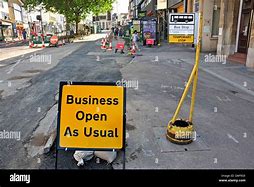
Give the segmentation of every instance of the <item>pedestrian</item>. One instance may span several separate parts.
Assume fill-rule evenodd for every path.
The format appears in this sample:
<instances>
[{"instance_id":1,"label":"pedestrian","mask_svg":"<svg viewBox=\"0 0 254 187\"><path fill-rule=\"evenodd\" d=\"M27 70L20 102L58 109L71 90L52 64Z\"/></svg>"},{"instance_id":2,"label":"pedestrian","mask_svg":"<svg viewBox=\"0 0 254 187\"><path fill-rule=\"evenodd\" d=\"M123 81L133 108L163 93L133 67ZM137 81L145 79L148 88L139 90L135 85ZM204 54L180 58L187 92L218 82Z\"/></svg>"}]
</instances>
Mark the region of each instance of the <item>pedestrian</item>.
<instances>
[{"instance_id":1,"label":"pedestrian","mask_svg":"<svg viewBox=\"0 0 254 187\"><path fill-rule=\"evenodd\" d=\"M116 27L114 31L114 35L116 40L117 40L119 31L118 27Z\"/></svg>"},{"instance_id":2,"label":"pedestrian","mask_svg":"<svg viewBox=\"0 0 254 187\"><path fill-rule=\"evenodd\" d=\"M132 42L134 43L135 47L139 52L140 50L138 45L139 37L136 29L133 33L132 38Z\"/></svg>"},{"instance_id":3,"label":"pedestrian","mask_svg":"<svg viewBox=\"0 0 254 187\"><path fill-rule=\"evenodd\" d=\"M121 37L122 39L123 33L123 28L120 28L119 31L119 37Z\"/></svg>"},{"instance_id":4,"label":"pedestrian","mask_svg":"<svg viewBox=\"0 0 254 187\"><path fill-rule=\"evenodd\" d=\"M112 43L113 37L114 37L114 33L115 32L111 31L108 36L108 38L107 38L109 43Z\"/></svg>"},{"instance_id":5,"label":"pedestrian","mask_svg":"<svg viewBox=\"0 0 254 187\"><path fill-rule=\"evenodd\" d=\"M27 34L26 30L24 28L22 32L24 42L26 42Z\"/></svg>"},{"instance_id":6,"label":"pedestrian","mask_svg":"<svg viewBox=\"0 0 254 187\"><path fill-rule=\"evenodd\" d=\"M74 32L73 29L71 29L70 34L72 36L74 36Z\"/></svg>"}]
</instances>

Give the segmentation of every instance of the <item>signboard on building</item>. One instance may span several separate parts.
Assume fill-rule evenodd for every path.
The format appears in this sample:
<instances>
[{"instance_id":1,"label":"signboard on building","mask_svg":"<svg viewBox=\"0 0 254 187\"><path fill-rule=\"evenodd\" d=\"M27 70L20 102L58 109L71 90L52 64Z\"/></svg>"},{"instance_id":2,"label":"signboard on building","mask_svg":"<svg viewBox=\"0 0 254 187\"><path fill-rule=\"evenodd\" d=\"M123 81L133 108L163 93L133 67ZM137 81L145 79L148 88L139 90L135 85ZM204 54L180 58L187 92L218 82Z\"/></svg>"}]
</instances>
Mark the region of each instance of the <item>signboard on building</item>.
<instances>
[{"instance_id":1,"label":"signboard on building","mask_svg":"<svg viewBox=\"0 0 254 187\"><path fill-rule=\"evenodd\" d=\"M141 20L133 20L133 31L137 30L135 31L140 32L141 30L140 26L141 28L140 21Z\"/></svg>"},{"instance_id":2,"label":"signboard on building","mask_svg":"<svg viewBox=\"0 0 254 187\"><path fill-rule=\"evenodd\" d=\"M169 16L169 43L194 43L195 19L195 14L177 13L171 13Z\"/></svg>"},{"instance_id":3,"label":"signboard on building","mask_svg":"<svg viewBox=\"0 0 254 187\"><path fill-rule=\"evenodd\" d=\"M60 85L59 109L58 113L59 117L58 124L58 149L83 149L102 150L123 149L125 142L125 88L122 86L117 86L113 83L73 83L61 82Z\"/></svg>"},{"instance_id":4,"label":"signboard on building","mask_svg":"<svg viewBox=\"0 0 254 187\"><path fill-rule=\"evenodd\" d=\"M138 18L142 18L146 16L146 11L142 11L138 12Z\"/></svg>"},{"instance_id":5,"label":"signboard on building","mask_svg":"<svg viewBox=\"0 0 254 187\"><path fill-rule=\"evenodd\" d=\"M166 9L167 9L167 0L157 0L157 10Z\"/></svg>"}]
</instances>

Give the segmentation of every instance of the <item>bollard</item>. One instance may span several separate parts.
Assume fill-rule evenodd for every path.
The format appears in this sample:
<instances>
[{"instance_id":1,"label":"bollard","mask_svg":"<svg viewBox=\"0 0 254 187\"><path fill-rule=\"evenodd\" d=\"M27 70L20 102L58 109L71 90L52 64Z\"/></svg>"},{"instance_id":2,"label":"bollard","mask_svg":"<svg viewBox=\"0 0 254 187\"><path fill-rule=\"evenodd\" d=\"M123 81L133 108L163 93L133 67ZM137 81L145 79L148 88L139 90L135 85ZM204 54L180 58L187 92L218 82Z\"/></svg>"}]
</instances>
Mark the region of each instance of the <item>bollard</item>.
<instances>
[{"instance_id":1,"label":"bollard","mask_svg":"<svg viewBox=\"0 0 254 187\"><path fill-rule=\"evenodd\" d=\"M193 141L193 137L194 133L193 126L192 122L188 121L189 120L178 119L173 123L171 120L169 123L169 127L168 125L166 136L169 141L176 144L185 145L190 143Z\"/></svg>"}]
</instances>

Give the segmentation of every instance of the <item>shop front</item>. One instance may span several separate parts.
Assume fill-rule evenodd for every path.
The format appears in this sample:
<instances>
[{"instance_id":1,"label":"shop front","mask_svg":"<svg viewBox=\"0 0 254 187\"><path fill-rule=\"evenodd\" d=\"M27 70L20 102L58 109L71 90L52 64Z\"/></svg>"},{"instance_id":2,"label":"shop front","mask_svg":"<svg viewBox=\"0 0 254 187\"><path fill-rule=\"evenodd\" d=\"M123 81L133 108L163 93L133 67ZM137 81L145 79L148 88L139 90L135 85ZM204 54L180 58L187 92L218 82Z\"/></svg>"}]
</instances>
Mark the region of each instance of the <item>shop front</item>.
<instances>
[{"instance_id":1,"label":"shop front","mask_svg":"<svg viewBox=\"0 0 254 187\"><path fill-rule=\"evenodd\" d=\"M250 21L248 27L248 31L247 46L248 46L246 62L246 66L250 68L254 68L254 59L253 61L254 57L254 2L252 1L251 9L250 14Z\"/></svg>"},{"instance_id":2,"label":"shop front","mask_svg":"<svg viewBox=\"0 0 254 187\"><path fill-rule=\"evenodd\" d=\"M0 42L4 40L3 31L3 29L1 28L3 28L1 19L0 22Z\"/></svg>"},{"instance_id":3,"label":"shop front","mask_svg":"<svg viewBox=\"0 0 254 187\"><path fill-rule=\"evenodd\" d=\"M254 1L252 0L244 0L242 3L242 10L240 10L241 14L240 18L238 19L240 20L238 32L238 39L237 52L247 54L250 42L252 18L253 16L253 7Z\"/></svg>"},{"instance_id":4,"label":"shop front","mask_svg":"<svg viewBox=\"0 0 254 187\"><path fill-rule=\"evenodd\" d=\"M1 21L0 24L0 41L7 41L12 40L13 34L12 28L12 24L9 22L5 21Z\"/></svg>"},{"instance_id":5,"label":"shop front","mask_svg":"<svg viewBox=\"0 0 254 187\"><path fill-rule=\"evenodd\" d=\"M229 61L231 61L243 64L249 67L254 67L254 60L253 62L254 54L254 28L253 24L254 20L253 16L254 12L254 0L238 0L233 1L221 0L220 13L219 19L218 40L217 51L217 55L225 55Z\"/></svg>"}]
</instances>

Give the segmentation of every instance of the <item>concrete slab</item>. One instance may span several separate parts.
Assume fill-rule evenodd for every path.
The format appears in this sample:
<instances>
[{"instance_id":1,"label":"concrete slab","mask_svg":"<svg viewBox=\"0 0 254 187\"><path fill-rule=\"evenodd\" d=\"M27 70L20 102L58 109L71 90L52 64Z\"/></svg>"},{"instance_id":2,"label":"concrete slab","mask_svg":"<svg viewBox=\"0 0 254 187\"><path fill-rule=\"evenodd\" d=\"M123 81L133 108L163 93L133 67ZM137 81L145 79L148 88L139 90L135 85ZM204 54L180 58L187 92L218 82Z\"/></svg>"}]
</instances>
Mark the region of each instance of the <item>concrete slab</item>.
<instances>
[{"instance_id":1,"label":"concrete slab","mask_svg":"<svg viewBox=\"0 0 254 187\"><path fill-rule=\"evenodd\" d=\"M180 145L174 144L167 140L166 137L166 127L153 127L153 131L156 138L156 142L159 146L161 151L161 153L176 152L195 151L210 151L210 149L206 143L201 139L199 135L197 135L196 140L195 139L192 143L185 145Z\"/></svg>"}]
</instances>

